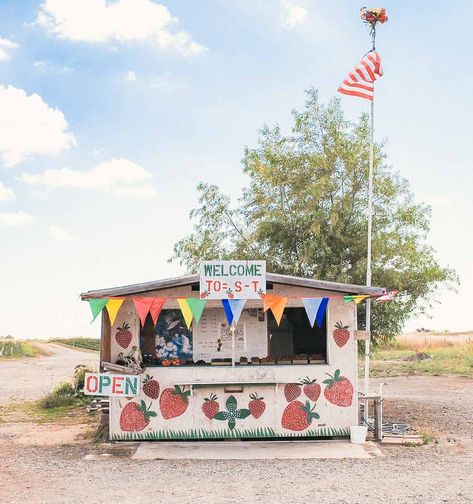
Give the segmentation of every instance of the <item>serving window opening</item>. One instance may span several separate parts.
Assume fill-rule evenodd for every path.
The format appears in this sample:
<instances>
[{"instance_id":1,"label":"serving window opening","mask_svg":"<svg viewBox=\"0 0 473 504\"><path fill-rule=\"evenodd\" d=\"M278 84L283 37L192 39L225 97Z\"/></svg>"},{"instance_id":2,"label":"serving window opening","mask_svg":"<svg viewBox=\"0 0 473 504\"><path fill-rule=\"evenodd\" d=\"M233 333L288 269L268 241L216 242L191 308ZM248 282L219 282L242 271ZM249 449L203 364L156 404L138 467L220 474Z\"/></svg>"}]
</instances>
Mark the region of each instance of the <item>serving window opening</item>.
<instances>
[{"instance_id":1,"label":"serving window opening","mask_svg":"<svg viewBox=\"0 0 473 504\"><path fill-rule=\"evenodd\" d=\"M235 356L235 365L308 364L319 364L327 362L327 331L325 319L321 327L311 327L304 308L285 308L279 327L270 311L264 313L262 308L244 308L233 335L222 308L209 308L204 311L199 324L194 324L188 329L180 309L162 309L155 327L150 315L146 319L145 323L140 332L140 346L145 366L177 366L232 365L232 356Z\"/></svg>"}]
</instances>

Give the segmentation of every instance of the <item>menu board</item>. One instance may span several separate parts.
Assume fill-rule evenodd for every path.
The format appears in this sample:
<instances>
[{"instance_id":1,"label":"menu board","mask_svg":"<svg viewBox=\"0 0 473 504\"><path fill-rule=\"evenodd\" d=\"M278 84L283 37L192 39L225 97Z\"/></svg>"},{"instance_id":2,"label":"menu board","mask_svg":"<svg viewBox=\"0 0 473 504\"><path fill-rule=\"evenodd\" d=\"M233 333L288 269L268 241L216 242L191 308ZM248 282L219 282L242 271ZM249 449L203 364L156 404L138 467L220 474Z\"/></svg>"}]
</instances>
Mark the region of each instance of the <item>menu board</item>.
<instances>
[{"instance_id":1,"label":"menu board","mask_svg":"<svg viewBox=\"0 0 473 504\"><path fill-rule=\"evenodd\" d=\"M211 308L204 311L198 325L193 326L193 361L202 360L209 361L216 358L232 358L232 335L223 308ZM268 354L268 343L266 317L261 309L244 309L235 330L235 357L237 361L242 355L249 359L253 356L263 358Z\"/></svg>"}]
</instances>

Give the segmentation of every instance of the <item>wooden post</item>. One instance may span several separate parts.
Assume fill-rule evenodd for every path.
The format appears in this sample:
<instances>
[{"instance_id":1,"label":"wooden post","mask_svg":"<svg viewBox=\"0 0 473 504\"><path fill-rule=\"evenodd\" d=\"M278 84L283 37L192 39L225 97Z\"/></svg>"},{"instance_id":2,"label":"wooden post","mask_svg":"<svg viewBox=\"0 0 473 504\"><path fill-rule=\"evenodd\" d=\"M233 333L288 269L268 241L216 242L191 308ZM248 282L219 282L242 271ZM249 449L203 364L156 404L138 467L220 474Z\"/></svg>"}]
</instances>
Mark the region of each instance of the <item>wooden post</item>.
<instances>
[{"instance_id":1,"label":"wooden post","mask_svg":"<svg viewBox=\"0 0 473 504\"><path fill-rule=\"evenodd\" d=\"M381 442L383 433L382 432L382 425L383 421L382 416L382 399L381 397L377 397L374 401L375 409L375 413L374 417L375 423L375 438L376 440Z\"/></svg>"},{"instance_id":2,"label":"wooden post","mask_svg":"<svg viewBox=\"0 0 473 504\"><path fill-rule=\"evenodd\" d=\"M100 349L100 372L103 372L102 362L111 362L111 326L110 319L108 313L105 308L102 312L101 342Z\"/></svg>"}]
</instances>

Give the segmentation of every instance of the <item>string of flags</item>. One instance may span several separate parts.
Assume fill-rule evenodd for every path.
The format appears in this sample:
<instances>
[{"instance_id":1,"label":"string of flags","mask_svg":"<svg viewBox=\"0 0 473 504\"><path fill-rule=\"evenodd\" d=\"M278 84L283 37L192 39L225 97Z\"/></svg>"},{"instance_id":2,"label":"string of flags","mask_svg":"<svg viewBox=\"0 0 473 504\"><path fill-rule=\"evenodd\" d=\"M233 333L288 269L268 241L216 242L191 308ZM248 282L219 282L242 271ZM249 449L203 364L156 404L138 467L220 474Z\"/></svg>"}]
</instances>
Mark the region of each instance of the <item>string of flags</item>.
<instances>
[{"instance_id":1,"label":"string of flags","mask_svg":"<svg viewBox=\"0 0 473 504\"><path fill-rule=\"evenodd\" d=\"M145 297L133 297L132 300L143 327L149 313L155 326L165 302L175 298ZM178 304L188 328L190 329L193 321L199 325L207 300L195 297L189 298L176 298ZM330 298L324 297L320 298L300 298L303 304L311 326L322 327ZM113 325L125 298L89 298L89 303L92 314L92 323L103 310L107 310L111 325ZM278 325L280 324L284 310L287 304L289 297L266 294L263 299L263 311L271 311ZM237 324L246 303L247 299L221 299L222 305L229 325ZM368 295L347 295L343 297L344 303L353 302L357 304L371 297ZM376 297L375 302L383 303L392 301L399 291L389 291L380 296Z\"/></svg>"}]
</instances>

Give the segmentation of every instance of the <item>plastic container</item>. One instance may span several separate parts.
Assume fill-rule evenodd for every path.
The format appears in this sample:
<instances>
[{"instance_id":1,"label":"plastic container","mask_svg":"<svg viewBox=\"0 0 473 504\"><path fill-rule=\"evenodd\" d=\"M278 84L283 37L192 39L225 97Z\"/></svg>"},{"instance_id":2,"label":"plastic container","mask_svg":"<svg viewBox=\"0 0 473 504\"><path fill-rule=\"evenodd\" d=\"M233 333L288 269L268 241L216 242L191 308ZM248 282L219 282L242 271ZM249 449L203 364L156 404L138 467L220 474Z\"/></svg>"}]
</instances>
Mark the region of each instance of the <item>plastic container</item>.
<instances>
[{"instance_id":1,"label":"plastic container","mask_svg":"<svg viewBox=\"0 0 473 504\"><path fill-rule=\"evenodd\" d=\"M362 444L366 442L366 438L368 429L366 426L350 426L350 442L356 444Z\"/></svg>"}]
</instances>

